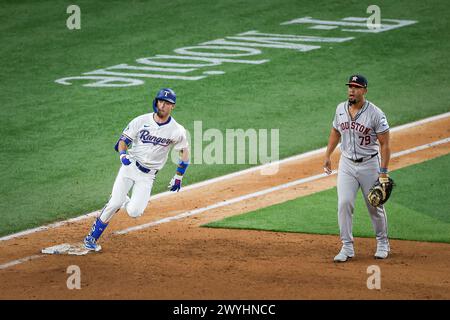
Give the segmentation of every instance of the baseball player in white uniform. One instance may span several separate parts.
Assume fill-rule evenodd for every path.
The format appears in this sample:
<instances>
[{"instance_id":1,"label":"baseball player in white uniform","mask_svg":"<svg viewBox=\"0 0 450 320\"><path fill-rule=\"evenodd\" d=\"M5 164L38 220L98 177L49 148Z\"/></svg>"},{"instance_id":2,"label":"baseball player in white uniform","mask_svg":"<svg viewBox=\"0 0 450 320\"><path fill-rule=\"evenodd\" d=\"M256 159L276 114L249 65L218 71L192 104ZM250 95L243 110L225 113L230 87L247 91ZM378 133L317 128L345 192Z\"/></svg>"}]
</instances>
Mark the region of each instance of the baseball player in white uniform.
<instances>
[{"instance_id":1,"label":"baseball player in white uniform","mask_svg":"<svg viewBox=\"0 0 450 320\"><path fill-rule=\"evenodd\" d=\"M332 173L330 157L340 140L341 155L339 164L337 181L338 203L338 220L342 245L340 252L334 257L334 262L344 262L355 256L352 231L352 222L355 200L358 189L361 187L363 194L376 236L377 248L374 257L380 259L387 258L390 250L388 236L386 212L384 206L374 207L366 200L370 189L379 177L384 178L388 177L388 166L390 158L389 137L389 126L385 114L376 106L365 98L368 83L365 77L357 74L350 77L348 83L348 101L340 103L337 107L325 156L324 171L328 174Z\"/></svg>"},{"instance_id":2,"label":"baseball player in white uniform","mask_svg":"<svg viewBox=\"0 0 450 320\"><path fill-rule=\"evenodd\" d=\"M169 185L169 191L180 191L182 178L189 164L189 148L185 128L176 122L171 113L176 103L176 93L171 89L165 88L158 92L153 102L153 112L139 116L132 120L123 132L115 147L120 156L121 166L115 181L110 199L101 212L94 223L90 232L84 240L84 244L87 249L94 251L100 251L101 247L97 242L99 238L116 212L122 207L131 217L139 217L144 211L148 203L154 181L158 171L162 169L168 158L168 154L172 147L180 151L180 160L176 172ZM126 195L132 189L131 198Z\"/></svg>"}]
</instances>

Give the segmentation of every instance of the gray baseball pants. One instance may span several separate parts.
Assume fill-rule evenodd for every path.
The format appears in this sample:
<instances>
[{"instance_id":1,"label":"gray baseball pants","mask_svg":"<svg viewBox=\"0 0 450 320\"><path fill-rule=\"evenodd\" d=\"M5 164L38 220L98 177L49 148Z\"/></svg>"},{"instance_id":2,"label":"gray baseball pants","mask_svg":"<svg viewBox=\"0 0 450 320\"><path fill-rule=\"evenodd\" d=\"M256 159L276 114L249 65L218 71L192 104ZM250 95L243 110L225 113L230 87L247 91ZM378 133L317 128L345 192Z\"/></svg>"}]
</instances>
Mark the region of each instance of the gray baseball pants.
<instances>
[{"instance_id":1,"label":"gray baseball pants","mask_svg":"<svg viewBox=\"0 0 450 320\"><path fill-rule=\"evenodd\" d=\"M338 201L338 220L340 231L340 237L344 247L351 249L353 252L353 236L352 232L354 205L358 190L361 188L362 192L372 223L375 232L377 243L389 247L387 227L387 219L386 212L383 206L375 208L368 203L367 198L369 191L378 178L378 172L380 165L378 156L371 158L360 163L356 163L341 155L339 165L337 181Z\"/></svg>"}]
</instances>

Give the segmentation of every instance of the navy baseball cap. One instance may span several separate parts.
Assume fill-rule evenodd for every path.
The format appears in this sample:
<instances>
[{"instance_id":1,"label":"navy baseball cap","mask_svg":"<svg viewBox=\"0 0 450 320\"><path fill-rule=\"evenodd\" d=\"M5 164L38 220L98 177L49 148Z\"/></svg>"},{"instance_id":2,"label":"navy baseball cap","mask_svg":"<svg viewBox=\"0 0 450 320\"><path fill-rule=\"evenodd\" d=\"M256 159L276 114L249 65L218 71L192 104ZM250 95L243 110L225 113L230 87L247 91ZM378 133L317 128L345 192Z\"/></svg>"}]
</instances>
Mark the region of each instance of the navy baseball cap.
<instances>
[{"instance_id":1,"label":"navy baseball cap","mask_svg":"<svg viewBox=\"0 0 450 320\"><path fill-rule=\"evenodd\" d=\"M357 74L350 76L350 77L347 84L346 82L346 85L355 85L360 87L367 88L368 84L368 82L366 78L362 75Z\"/></svg>"},{"instance_id":2,"label":"navy baseball cap","mask_svg":"<svg viewBox=\"0 0 450 320\"><path fill-rule=\"evenodd\" d=\"M176 95L174 91L172 89L168 88L164 88L160 90L159 90L153 101L153 110L156 114L158 112L157 105L157 100L163 100L169 102L173 104L176 104Z\"/></svg>"},{"instance_id":3,"label":"navy baseball cap","mask_svg":"<svg viewBox=\"0 0 450 320\"><path fill-rule=\"evenodd\" d=\"M155 100L163 100L169 102L173 104L176 104L176 95L174 91L172 89L168 88L162 88L157 94L155 98Z\"/></svg>"}]
</instances>

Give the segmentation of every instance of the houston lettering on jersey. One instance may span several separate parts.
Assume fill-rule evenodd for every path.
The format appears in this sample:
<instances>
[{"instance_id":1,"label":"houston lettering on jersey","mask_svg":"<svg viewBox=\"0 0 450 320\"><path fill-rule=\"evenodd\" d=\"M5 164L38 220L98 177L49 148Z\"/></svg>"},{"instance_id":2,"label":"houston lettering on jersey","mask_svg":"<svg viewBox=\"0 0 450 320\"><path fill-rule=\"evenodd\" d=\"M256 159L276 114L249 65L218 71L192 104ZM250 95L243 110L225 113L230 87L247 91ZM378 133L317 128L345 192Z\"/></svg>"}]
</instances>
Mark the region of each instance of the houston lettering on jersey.
<instances>
[{"instance_id":1,"label":"houston lettering on jersey","mask_svg":"<svg viewBox=\"0 0 450 320\"><path fill-rule=\"evenodd\" d=\"M139 138L142 142L143 143L151 143L155 145L168 146L173 142L171 139L159 137L151 135L149 131L147 130L141 130L139 133Z\"/></svg>"},{"instance_id":2,"label":"houston lettering on jersey","mask_svg":"<svg viewBox=\"0 0 450 320\"><path fill-rule=\"evenodd\" d=\"M351 129L351 130L358 131L364 134L364 135L368 135L370 133L371 129L369 128L367 128L363 125L357 122L353 121L352 120L351 125L348 121L340 124L341 130L343 131Z\"/></svg>"}]
</instances>

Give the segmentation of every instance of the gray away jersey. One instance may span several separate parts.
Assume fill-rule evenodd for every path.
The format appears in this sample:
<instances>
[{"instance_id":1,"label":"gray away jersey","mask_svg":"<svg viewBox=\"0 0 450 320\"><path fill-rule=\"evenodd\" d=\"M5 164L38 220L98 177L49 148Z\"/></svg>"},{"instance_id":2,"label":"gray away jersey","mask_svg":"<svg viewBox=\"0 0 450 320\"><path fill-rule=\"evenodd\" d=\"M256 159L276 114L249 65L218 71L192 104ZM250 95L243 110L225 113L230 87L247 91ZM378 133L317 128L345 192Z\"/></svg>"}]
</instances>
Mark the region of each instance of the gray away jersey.
<instances>
[{"instance_id":1,"label":"gray away jersey","mask_svg":"<svg viewBox=\"0 0 450 320\"><path fill-rule=\"evenodd\" d=\"M377 134L383 133L389 130L389 126L385 114L376 106L366 99L365 103L352 121L349 111L349 106L348 101L340 103L337 107L333 123L333 127L341 134L341 142L340 149L343 156L354 160L376 154L379 150L379 146L377 140Z\"/></svg>"}]
</instances>

